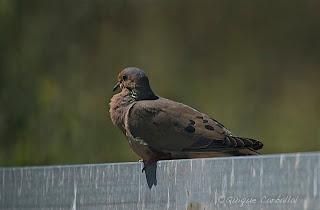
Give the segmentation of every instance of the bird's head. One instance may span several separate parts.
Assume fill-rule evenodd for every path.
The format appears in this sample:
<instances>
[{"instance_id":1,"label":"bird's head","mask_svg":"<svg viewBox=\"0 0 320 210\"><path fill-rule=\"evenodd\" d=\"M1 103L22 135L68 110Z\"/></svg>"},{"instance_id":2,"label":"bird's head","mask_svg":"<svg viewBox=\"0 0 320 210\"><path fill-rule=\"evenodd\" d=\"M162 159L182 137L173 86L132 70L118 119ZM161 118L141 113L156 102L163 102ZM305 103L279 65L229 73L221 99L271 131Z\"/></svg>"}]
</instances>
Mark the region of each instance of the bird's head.
<instances>
[{"instance_id":1,"label":"bird's head","mask_svg":"<svg viewBox=\"0 0 320 210\"><path fill-rule=\"evenodd\" d=\"M149 85L149 80L144 71L138 68L134 67L127 67L118 74L118 79L116 85L114 86L113 91L115 91L120 88L121 90L122 91L126 89L130 91L134 97L139 100L149 99L153 99L156 97L155 96Z\"/></svg>"}]
</instances>

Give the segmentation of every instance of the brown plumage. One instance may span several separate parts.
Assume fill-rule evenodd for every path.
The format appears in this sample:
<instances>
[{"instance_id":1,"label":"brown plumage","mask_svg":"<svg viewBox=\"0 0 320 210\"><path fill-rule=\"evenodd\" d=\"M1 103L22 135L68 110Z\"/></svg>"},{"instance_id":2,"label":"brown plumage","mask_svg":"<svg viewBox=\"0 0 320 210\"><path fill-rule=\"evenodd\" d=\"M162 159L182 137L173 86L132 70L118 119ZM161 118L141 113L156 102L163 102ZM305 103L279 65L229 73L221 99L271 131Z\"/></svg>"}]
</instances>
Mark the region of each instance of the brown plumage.
<instances>
[{"instance_id":1,"label":"brown plumage","mask_svg":"<svg viewBox=\"0 0 320 210\"><path fill-rule=\"evenodd\" d=\"M120 72L117 83L113 90L120 88L122 90L113 96L110 103L110 113L113 124L119 127L126 136L133 151L143 159L145 164L162 159L194 158L242 155L252 155L259 154L255 151L262 148L263 144L257 140L246 138L233 136L221 123L194 109L186 105L167 99L156 96L150 87L148 78L142 70L134 67L129 67Z\"/></svg>"}]
</instances>

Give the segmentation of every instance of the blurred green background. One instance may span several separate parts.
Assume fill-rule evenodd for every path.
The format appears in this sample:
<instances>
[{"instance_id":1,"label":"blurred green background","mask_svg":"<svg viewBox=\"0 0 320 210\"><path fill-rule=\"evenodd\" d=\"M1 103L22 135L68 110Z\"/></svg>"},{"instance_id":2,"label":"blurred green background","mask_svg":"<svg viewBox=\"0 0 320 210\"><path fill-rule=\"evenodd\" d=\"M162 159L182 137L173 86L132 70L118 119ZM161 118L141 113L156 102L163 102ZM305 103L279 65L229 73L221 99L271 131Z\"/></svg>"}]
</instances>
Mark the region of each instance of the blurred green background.
<instances>
[{"instance_id":1,"label":"blurred green background","mask_svg":"<svg viewBox=\"0 0 320 210\"><path fill-rule=\"evenodd\" d=\"M128 66L136 66L145 70L149 76L154 91L161 96L182 102L200 110L219 120L236 135L262 139L265 145L262 153L277 153L320 150L320 2L315 0L257 1L253 0L235 1L225 0L203 1L146 1L100 0L38 1L0 0L0 165L27 165L135 161L139 158L130 150L124 137L111 123L108 111L113 86L119 71Z\"/></svg>"}]
</instances>

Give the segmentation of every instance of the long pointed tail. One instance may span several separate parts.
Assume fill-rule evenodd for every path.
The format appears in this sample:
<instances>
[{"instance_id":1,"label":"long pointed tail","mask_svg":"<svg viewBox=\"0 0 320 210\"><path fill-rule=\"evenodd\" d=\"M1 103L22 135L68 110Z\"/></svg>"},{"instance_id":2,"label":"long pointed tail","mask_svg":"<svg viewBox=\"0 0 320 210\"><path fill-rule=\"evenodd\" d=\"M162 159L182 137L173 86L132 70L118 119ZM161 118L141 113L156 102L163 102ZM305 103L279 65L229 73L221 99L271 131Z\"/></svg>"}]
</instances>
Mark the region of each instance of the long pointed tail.
<instances>
[{"instance_id":1,"label":"long pointed tail","mask_svg":"<svg viewBox=\"0 0 320 210\"><path fill-rule=\"evenodd\" d=\"M254 150L258 150L262 148L263 146L263 144L259 141L254 139L242 137L228 136L227 135L226 140L230 141L230 142L234 147L239 148L243 148L241 147L253 149Z\"/></svg>"}]
</instances>

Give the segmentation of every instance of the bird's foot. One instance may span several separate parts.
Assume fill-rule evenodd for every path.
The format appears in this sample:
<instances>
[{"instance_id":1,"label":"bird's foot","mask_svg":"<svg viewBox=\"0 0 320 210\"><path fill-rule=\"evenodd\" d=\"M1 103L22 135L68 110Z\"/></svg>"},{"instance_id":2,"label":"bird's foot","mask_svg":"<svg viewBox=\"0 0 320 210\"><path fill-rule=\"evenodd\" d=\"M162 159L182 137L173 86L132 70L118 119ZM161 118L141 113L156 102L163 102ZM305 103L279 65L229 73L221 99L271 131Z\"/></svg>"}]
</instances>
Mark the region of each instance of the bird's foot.
<instances>
[{"instance_id":1,"label":"bird's foot","mask_svg":"<svg viewBox=\"0 0 320 210\"><path fill-rule=\"evenodd\" d=\"M152 165L158 161L158 159L151 159L147 160L142 160L141 163L142 161L144 165L143 166L142 173L145 172L147 167ZM139 161L140 163L140 160Z\"/></svg>"}]
</instances>

